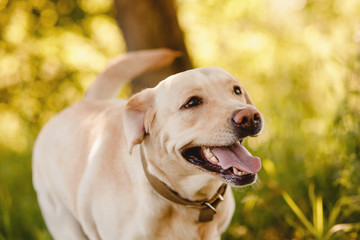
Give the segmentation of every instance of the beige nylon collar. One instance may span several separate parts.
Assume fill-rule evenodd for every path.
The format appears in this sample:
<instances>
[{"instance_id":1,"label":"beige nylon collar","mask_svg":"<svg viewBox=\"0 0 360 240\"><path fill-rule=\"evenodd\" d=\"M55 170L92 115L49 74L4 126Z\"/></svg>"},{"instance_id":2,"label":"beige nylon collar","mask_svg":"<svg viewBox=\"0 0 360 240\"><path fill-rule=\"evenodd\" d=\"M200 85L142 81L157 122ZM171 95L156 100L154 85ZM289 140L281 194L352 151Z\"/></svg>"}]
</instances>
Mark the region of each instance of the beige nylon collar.
<instances>
[{"instance_id":1,"label":"beige nylon collar","mask_svg":"<svg viewBox=\"0 0 360 240\"><path fill-rule=\"evenodd\" d=\"M144 171L147 178L150 184L156 192L164 198L172 202L190 207L198 208L200 209L199 222L207 222L212 220L216 212L216 208L219 203L224 200L223 196L225 193L228 184L222 184L215 194L211 199L202 201L192 201L181 197L178 193L173 190L167 185L149 172L148 169L146 159L142 143L140 146L141 160Z\"/></svg>"}]
</instances>

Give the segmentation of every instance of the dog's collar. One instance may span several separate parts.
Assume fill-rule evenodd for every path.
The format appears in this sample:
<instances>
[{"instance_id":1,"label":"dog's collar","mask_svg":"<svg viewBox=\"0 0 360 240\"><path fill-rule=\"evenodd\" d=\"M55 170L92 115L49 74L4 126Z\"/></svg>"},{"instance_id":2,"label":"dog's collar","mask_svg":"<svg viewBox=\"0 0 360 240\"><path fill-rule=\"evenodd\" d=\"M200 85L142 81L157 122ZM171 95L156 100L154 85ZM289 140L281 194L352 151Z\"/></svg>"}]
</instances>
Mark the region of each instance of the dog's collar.
<instances>
[{"instance_id":1,"label":"dog's collar","mask_svg":"<svg viewBox=\"0 0 360 240\"><path fill-rule=\"evenodd\" d=\"M176 192L169 187L169 186L153 175L148 171L147 163L142 144L140 144L140 148L141 160L144 171L147 178L150 184L156 192L164 198L175 203L183 205L189 207L200 208L199 222L207 222L212 220L214 215L216 212L216 208L219 203L224 200L224 195L228 184L222 184L215 194L211 199L202 201L193 201L183 198Z\"/></svg>"}]
</instances>

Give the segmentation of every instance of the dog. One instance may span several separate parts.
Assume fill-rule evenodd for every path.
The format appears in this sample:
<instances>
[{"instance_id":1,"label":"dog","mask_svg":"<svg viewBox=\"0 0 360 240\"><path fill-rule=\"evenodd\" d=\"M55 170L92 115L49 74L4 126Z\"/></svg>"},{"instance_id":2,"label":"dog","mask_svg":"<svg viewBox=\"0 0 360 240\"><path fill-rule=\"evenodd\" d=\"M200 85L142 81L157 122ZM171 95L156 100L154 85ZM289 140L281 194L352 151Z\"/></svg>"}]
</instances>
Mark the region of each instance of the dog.
<instances>
[{"instance_id":1,"label":"dog","mask_svg":"<svg viewBox=\"0 0 360 240\"><path fill-rule=\"evenodd\" d=\"M168 49L155 49L128 53L113 60L90 87L83 100L63 110L49 121L40 132L34 146L33 159L33 183L42 213L49 230L54 239L103 239L107 240L158 239L219 239L229 224L235 208L234 199L229 185L236 187L248 185L256 181L261 165L260 159L250 154L242 144L245 137L259 135L263 127L263 117L257 109L243 85L231 74L217 67L205 67L190 70L173 75L160 82L156 87L146 89L134 95L128 100L116 99L119 88L141 73L168 65L181 54Z\"/></svg>"}]
</instances>

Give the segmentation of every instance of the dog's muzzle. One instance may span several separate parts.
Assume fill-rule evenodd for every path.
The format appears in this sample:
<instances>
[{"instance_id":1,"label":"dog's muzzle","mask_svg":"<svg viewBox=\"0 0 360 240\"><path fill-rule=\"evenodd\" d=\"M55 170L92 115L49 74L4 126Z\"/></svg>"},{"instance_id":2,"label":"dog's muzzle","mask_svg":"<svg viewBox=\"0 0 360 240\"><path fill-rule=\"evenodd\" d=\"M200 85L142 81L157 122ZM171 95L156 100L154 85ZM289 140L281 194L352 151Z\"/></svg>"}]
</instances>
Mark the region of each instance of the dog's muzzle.
<instances>
[{"instance_id":1,"label":"dog's muzzle","mask_svg":"<svg viewBox=\"0 0 360 240\"><path fill-rule=\"evenodd\" d=\"M228 145L224 145L194 146L183 149L181 152L183 156L187 161L204 170L217 174L224 180L234 186L243 186L253 183L256 179L256 174L261 168L261 162L259 157L253 156L251 154L242 144L245 137L252 136L257 136L261 131L263 127L262 115L254 108L251 107L235 111L231 118L234 133L238 140Z\"/></svg>"}]
</instances>

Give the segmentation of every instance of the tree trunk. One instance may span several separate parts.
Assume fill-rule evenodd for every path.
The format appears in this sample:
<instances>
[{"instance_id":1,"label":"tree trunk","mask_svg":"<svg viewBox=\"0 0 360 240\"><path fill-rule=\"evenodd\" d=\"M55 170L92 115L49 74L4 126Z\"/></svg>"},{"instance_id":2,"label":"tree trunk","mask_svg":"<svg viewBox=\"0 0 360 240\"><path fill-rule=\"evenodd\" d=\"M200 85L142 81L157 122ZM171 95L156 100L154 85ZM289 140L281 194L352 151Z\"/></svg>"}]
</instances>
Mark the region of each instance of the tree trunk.
<instances>
[{"instance_id":1,"label":"tree trunk","mask_svg":"<svg viewBox=\"0 0 360 240\"><path fill-rule=\"evenodd\" d=\"M192 65L185 45L183 33L178 23L175 4L173 0L114 0L117 12L117 20L119 25L122 30L127 47L127 51L158 48L164 47L183 52L182 57L175 60L173 64L162 69L153 71L145 74L136 79L132 83L132 89L133 93L137 92L146 87L154 87L160 81L172 74L186 70L191 69Z\"/></svg>"}]
</instances>

